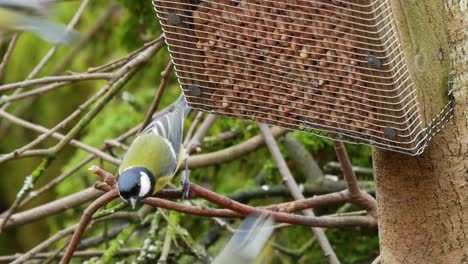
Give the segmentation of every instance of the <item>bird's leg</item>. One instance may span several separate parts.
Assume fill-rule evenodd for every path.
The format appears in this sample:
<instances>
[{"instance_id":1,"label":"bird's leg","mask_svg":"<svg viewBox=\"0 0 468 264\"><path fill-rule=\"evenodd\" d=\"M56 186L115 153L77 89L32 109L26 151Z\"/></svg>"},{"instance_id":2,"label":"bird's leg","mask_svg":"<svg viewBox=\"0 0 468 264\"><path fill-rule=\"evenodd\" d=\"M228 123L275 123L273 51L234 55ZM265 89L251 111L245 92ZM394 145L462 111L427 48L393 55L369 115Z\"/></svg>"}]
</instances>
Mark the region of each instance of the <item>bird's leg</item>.
<instances>
[{"instance_id":1,"label":"bird's leg","mask_svg":"<svg viewBox=\"0 0 468 264\"><path fill-rule=\"evenodd\" d=\"M190 185L190 181L189 176L190 172L188 168L188 159L189 155L186 150L184 161L185 165L185 173L181 181L182 192L181 199L186 199L189 197Z\"/></svg>"}]
</instances>

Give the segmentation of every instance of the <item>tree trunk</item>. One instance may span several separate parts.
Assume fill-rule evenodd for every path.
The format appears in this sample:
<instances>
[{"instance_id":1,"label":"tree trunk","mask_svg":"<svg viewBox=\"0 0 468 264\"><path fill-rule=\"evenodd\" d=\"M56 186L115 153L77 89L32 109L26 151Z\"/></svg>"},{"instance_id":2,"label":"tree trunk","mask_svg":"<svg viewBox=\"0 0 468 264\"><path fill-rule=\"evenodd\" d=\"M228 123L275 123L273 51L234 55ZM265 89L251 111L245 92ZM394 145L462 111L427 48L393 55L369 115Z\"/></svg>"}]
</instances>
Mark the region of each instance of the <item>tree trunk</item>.
<instances>
[{"instance_id":1,"label":"tree trunk","mask_svg":"<svg viewBox=\"0 0 468 264\"><path fill-rule=\"evenodd\" d=\"M431 142L423 154L415 157L375 149L373 155L379 218L379 232L381 252L381 262L385 264L390 263L440 263L449 264L468 263L468 104L468 0L437 0L415 1L398 0L393 3L401 6L411 7L405 11L406 19L410 20L414 17L422 14L411 14L422 10L426 12L426 23L430 25L433 31L437 32L436 26L445 25L445 36L447 49L444 60L448 62L454 75L454 95L456 102L454 118ZM440 102L443 97L438 91L437 84L427 84L426 87L418 87L419 94L423 94L424 100L420 104L426 114L441 108ZM439 31L436 37L438 41L443 40ZM409 23L409 32L416 25ZM413 48L413 52L417 53L419 49ZM423 20L419 17L419 23ZM425 34L431 34L426 30Z\"/></svg>"}]
</instances>

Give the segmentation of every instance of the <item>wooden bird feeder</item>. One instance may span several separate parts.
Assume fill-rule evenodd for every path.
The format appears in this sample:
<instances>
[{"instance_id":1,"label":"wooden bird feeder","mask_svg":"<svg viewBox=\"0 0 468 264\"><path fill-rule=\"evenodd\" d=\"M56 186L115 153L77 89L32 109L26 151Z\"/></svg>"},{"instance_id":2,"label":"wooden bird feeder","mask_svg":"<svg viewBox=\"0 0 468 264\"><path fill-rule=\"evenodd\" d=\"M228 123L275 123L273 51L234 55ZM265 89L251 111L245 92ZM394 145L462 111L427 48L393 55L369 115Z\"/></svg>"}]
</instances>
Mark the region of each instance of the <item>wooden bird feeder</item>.
<instances>
[{"instance_id":1,"label":"wooden bird feeder","mask_svg":"<svg viewBox=\"0 0 468 264\"><path fill-rule=\"evenodd\" d=\"M200 110L307 132L355 143L366 143L377 147L414 155L422 153L429 140L450 119L452 107L450 103L436 116L430 118L422 117L414 77L408 65L389 1L381 0L368 1L308 0L244 0L204 1L182 0L153 0L169 48L181 86L191 107Z\"/></svg>"}]
</instances>

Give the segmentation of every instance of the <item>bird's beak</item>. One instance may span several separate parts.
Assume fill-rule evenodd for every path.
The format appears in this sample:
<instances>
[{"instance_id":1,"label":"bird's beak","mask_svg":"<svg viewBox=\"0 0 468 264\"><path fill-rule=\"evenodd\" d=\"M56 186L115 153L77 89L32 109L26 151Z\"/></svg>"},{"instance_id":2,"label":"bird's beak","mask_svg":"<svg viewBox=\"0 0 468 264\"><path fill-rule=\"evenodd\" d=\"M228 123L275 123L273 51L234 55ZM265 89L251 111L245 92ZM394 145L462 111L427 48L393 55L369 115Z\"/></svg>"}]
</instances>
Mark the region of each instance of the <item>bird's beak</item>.
<instances>
[{"instance_id":1,"label":"bird's beak","mask_svg":"<svg viewBox=\"0 0 468 264\"><path fill-rule=\"evenodd\" d=\"M131 197L131 199L130 197L128 201L130 204L132 209L135 209L136 205L137 199L133 197Z\"/></svg>"}]
</instances>

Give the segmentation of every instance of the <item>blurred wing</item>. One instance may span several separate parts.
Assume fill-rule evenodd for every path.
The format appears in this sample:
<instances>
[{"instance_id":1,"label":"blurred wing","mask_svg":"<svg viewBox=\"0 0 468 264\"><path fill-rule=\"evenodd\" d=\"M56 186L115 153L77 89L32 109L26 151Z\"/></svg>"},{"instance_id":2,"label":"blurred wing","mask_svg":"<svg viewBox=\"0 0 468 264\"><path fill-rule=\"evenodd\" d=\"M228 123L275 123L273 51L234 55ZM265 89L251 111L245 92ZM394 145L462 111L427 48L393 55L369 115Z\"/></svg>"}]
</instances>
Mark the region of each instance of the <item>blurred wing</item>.
<instances>
[{"instance_id":1,"label":"blurred wing","mask_svg":"<svg viewBox=\"0 0 468 264\"><path fill-rule=\"evenodd\" d=\"M234 235L227 245L218 257L214 260L213 264L230 264L239 263L244 264L253 263L260 254L264 246L273 232L273 221L270 217L263 215L259 216L250 216L245 219L239 227Z\"/></svg>"},{"instance_id":2,"label":"blurred wing","mask_svg":"<svg viewBox=\"0 0 468 264\"><path fill-rule=\"evenodd\" d=\"M45 14L47 10L49 5L46 1L30 0L0 0L0 7L6 8L9 9L25 14Z\"/></svg>"},{"instance_id":3,"label":"blurred wing","mask_svg":"<svg viewBox=\"0 0 468 264\"><path fill-rule=\"evenodd\" d=\"M67 31L67 27L65 25L53 22L41 17L29 16L23 19L19 22L17 26L17 30L28 31L49 42L56 45L61 44L71 44L76 41L80 38L80 34L76 31L72 30Z\"/></svg>"},{"instance_id":4,"label":"blurred wing","mask_svg":"<svg viewBox=\"0 0 468 264\"><path fill-rule=\"evenodd\" d=\"M79 39L80 35L79 33L73 30L68 30L65 25L48 20L45 16L48 11L52 0L0 0L0 26L3 30L18 31L28 31L49 42L56 45L61 44L70 44Z\"/></svg>"},{"instance_id":5,"label":"blurred wing","mask_svg":"<svg viewBox=\"0 0 468 264\"><path fill-rule=\"evenodd\" d=\"M12 10L17 11L23 14L38 15L48 15L51 5L58 2L60 0L0 0L0 6Z\"/></svg>"}]
</instances>

